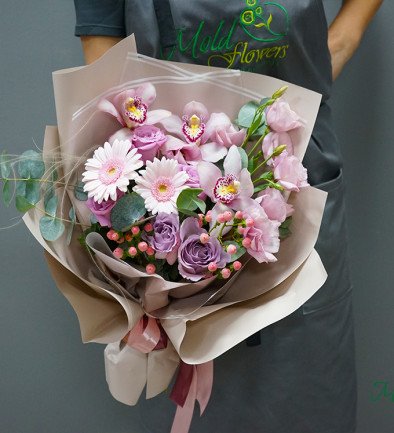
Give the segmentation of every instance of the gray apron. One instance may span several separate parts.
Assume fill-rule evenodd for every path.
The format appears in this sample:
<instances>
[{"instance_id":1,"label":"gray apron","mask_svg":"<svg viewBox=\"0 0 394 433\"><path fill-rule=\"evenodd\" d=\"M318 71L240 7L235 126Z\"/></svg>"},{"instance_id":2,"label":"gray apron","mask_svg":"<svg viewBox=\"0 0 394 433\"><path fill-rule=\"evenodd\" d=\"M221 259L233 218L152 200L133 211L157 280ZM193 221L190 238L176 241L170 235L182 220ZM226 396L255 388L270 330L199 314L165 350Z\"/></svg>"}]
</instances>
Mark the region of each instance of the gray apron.
<instances>
[{"instance_id":1,"label":"gray apron","mask_svg":"<svg viewBox=\"0 0 394 433\"><path fill-rule=\"evenodd\" d=\"M324 96L304 163L308 170L310 183L328 192L328 199L319 238L316 247L329 274L326 284L297 311L280 321L262 330L260 334L261 344L249 348L243 342L215 360L215 374L213 394L206 413L199 419L196 412L190 433L350 433L355 431L356 389L351 291L348 267L342 160L333 128L328 101L331 89L331 65L327 42L327 26L322 0L282 0L274 1L252 0L125 0L124 7L126 34L134 33L139 51L146 55L178 61L233 68L271 75L316 91ZM133 427L133 433L162 433L170 430L174 409L166 394L153 400L140 402L141 425Z\"/></svg>"}]
</instances>

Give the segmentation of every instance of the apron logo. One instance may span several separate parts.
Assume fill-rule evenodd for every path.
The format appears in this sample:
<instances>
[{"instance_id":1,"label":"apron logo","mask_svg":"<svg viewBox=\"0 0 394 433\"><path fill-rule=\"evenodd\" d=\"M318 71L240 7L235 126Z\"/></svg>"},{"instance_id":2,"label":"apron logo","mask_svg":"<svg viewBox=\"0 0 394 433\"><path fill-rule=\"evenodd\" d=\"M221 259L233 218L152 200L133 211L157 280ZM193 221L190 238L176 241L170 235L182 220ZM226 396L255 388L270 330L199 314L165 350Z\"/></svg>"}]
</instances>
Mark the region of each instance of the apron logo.
<instances>
[{"instance_id":1,"label":"apron logo","mask_svg":"<svg viewBox=\"0 0 394 433\"><path fill-rule=\"evenodd\" d=\"M265 2L261 4L260 0L245 0L246 7L242 12L240 16L240 24L245 33L254 40L262 42L274 42L284 38L288 33L290 21L287 10L281 5L275 2ZM279 17L282 17L278 28L276 28L276 23L277 19L274 20L274 16L268 11L276 9Z\"/></svg>"}]
</instances>

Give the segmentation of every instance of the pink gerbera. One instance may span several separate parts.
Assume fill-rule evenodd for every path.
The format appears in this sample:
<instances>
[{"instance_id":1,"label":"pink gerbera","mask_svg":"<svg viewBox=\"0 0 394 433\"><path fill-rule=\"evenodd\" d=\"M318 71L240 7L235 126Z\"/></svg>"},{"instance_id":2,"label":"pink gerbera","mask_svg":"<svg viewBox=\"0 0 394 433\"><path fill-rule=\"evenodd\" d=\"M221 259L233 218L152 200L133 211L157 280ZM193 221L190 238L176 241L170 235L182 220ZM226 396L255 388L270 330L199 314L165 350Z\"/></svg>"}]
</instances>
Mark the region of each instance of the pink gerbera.
<instances>
[{"instance_id":1,"label":"pink gerbera","mask_svg":"<svg viewBox=\"0 0 394 433\"><path fill-rule=\"evenodd\" d=\"M95 202L100 203L110 198L115 201L117 198L117 190L126 192L131 179L135 179L138 175L135 171L142 167L141 155L137 153L137 149L131 149L131 143L127 140L123 141L115 140L113 144L106 142L103 146L96 149L92 158L88 159L85 165L86 171L83 173L84 191L88 192L88 196L93 198Z\"/></svg>"},{"instance_id":2,"label":"pink gerbera","mask_svg":"<svg viewBox=\"0 0 394 433\"><path fill-rule=\"evenodd\" d=\"M146 209L153 214L162 213L178 213L176 202L178 197L182 190L189 188L186 184L189 178L186 172L181 170L179 163L176 160L163 158L160 160L155 157L153 162L149 161L146 162L146 170L141 171L140 175L135 179L136 185L133 189L136 193L142 196L145 200Z\"/></svg>"}]
</instances>

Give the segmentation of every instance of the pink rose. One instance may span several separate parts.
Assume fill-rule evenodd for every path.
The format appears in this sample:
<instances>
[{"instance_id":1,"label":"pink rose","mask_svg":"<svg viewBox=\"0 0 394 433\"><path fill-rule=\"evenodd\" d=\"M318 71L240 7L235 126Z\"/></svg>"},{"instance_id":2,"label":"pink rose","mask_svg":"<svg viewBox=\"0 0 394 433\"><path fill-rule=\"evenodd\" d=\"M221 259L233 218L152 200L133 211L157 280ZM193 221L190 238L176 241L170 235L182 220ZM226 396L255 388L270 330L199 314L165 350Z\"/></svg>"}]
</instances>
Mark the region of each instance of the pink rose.
<instances>
[{"instance_id":1,"label":"pink rose","mask_svg":"<svg viewBox=\"0 0 394 433\"><path fill-rule=\"evenodd\" d=\"M307 181L307 170L302 164L297 157L291 155L289 156L285 150L280 156L274 159L274 176L278 183L282 186L287 190L294 191L298 192L300 188L305 187L309 185Z\"/></svg>"},{"instance_id":2,"label":"pink rose","mask_svg":"<svg viewBox=\"0 0 394 433\"><path fill-rule=\"evenodd\" d=\"M117 202L109 198L107 201L102 201L100 204L94 201L93 198L88 198L86 204L87 206L95 216L100 225L104 227L105 226L111 227L110 215L111 211ZM117 195L118 199L124 195L124 193L118 190Z\"/></svg>"},{"instance_id":3,"label":"pink rose","mask_svg":"<svg viewBox=\"0 0 394 433\"><path fill-rule=\"evenodd\" d=\"M286 102L279 99L266 109L266 121L271 130L278 132L286 132L294 129L304 125L304 121L292 110L287 102Z\"/></svg>"},{"instance_id":4,"label":"pink rose","mask_svg":"<svg viewBox=\"0 0 394 433\"><path fill-rule=\"evenodd\" d=\"M135 129L133 135L132 139L132 143L133 147L137 148L139 153L142 155L142 159L144 163L149 160L152 161L163 144L167 141L167 137L162 130L152 125L144 125Z\"/></svg>"},{"instance_id":5,"label":"pink rose","mask_svg":"<svg viewBox=\"0 0 394 433\"><path fill-rule=\"evenodd\" d=\"M277 221L281 223L285 221L285 219L293 213L294 209L292 205L287 204L281 192L276 189L272 188L267 188L259 194L256 200L261 206L264 210L270 220Z\"/></svg>"}]
</instances>

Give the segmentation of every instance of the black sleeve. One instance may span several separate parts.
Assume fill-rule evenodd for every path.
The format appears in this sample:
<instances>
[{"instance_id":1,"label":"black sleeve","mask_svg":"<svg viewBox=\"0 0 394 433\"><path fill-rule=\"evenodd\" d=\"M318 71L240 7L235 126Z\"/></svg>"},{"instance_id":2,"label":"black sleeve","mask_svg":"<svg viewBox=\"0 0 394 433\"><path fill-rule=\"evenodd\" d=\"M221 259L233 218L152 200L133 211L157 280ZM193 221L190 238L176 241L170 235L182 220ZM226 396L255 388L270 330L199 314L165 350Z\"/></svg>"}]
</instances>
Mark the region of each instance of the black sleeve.
<instances>
[{"instance_id":1,"label":"black sleeve","mask_svg":"<svg viewBox=\"0 0 394 433\"><path fill-rule=\"evenodd\" d=\"M125 0L74 0L76 15L76 19L75 36L83 36L94 35L107 36L126 37L124 14L125 8Z\"/></svg>"}]
</instances>

